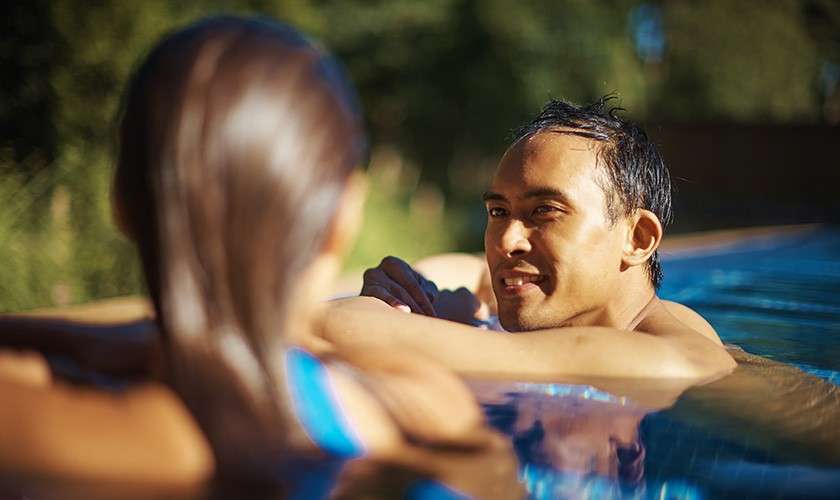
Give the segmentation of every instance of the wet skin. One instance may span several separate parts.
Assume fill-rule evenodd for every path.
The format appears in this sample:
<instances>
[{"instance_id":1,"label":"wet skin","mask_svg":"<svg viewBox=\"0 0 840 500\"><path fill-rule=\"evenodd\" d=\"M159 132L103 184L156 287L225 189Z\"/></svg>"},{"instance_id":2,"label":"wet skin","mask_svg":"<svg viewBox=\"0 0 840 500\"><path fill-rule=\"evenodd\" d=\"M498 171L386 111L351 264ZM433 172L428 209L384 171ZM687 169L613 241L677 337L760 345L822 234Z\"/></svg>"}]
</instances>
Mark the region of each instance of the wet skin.
<instances>
[{"instance_id":1,"label":"wet skin","mask_svg":"<svg viewBox=\"0 0 840 500\"><path fill-rule=\"evenodd\" d=\"M612 306L613 298L622 291L623 251L630 227L622 218L614 223L607 219L607 201L602 185L606 185L606 175L597 158L599 144L592 140L562 132L544 132L516 142L505 154L485 198L488 220L485 236L485 247L501 323L508 331L524 331L556 327L594 324L624 328L631 318L626 318Z\"/></svg>"},{"instance_id":2,"label":"wet skin","mask_svg":"<svg viewBox=\"0 0 840 500\"><path fill-rule=\"evenodd\" d=\"M609 196L613 193L606 169L599 162L601 143L575 134L573 130L546 130L516 142L505 154L485 198L488 220L485 238L486 258L502 327L519 335L495 336L449 321L440 321L414 314L388 314L364 300L335 304L323 332L326 339L340 348L358 348L366 343L392 343L419 351L457 372L474 376L547 377L555 380L565 375L609 377L664 378L705 381L731 371L735 365L712 329L698 314L683 306L658 301L646 266L663 236L662 224L652 211L642 208L608 217ZM362 292L392 306L435 317L463 321L445 312L459 309L456 304L443 304L439 301L459 295L426 292L425 279L404 261L387 256L378 267L366 271ZM477 316L476 299L460 301L467 312Z\"/></svg>"}]
</instances>

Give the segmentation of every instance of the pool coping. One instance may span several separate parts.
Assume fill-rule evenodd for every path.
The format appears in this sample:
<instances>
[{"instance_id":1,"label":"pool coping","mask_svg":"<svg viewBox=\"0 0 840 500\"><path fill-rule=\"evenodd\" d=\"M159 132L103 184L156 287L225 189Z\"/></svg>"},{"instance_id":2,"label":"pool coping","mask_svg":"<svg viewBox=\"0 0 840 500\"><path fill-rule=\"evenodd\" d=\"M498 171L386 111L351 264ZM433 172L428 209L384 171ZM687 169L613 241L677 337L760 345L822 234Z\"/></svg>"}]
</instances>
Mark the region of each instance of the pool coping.
<instances>
[{"instance_id":1,"label":"pool coping","mask_svg":"<svg viewBox=\"0 0 840 500\"><path fill-rule=\"evenodd\" d=\"M664 261L721 252L726 252L749 246L778 244L780 238L785 239L799 236L822 229L826 226L822 224L800 224L796 225L766 226L707 231L666 236L660 247L660 253ZM107 323L136 320L153 317L153 309L148 299L142 296L133 295L107 298L81 304L35 309L17 312L14 314L33 315L43 317L58 317L70 320ZM362 281L360 270L343 273L336 281L330 296L346 296L358 294Z\"/></svg>"},{"instance_id":2,"label":"pool coping","mask_svg":"<svg viewBox=\"0 0 840 500\"><path fill-rule=\"evenodd\" d=\"M785 241L819 231L826 227L824 224L814 223L812 224L803 224L776 226L764 226L722 230L715 230L670 236L665 237L659 248L659 252L663 260L686 258L696 256L730 252L736 250L748 249L771 248Z\"/></svg>"}]
</instances>

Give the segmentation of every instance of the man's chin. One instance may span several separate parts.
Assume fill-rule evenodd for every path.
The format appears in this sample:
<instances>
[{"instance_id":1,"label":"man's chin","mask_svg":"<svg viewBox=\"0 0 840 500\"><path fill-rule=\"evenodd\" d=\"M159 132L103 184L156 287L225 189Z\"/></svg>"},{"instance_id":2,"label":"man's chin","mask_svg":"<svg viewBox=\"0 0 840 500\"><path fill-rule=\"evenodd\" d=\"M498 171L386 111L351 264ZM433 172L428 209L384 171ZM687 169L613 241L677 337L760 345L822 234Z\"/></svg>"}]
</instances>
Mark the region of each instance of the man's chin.
<instances>
[{"instance_id":1,"label":"man's chin","mask_svg":"<svg viewBox=\"0 0 840 500\"><path fill-rule=\"evenodd\" d=\"M545 318L536 317L529 315L524 311L509 312L500 311L499 316L499 321L505 331L512 332L524 332L556 328L564 326L562 323L549 321Z\"/></svg>"},{"instance_id":2,"label":"man's chin","mask_svg":"<svg viewBox=\"0 0 840 500\"><path fill-rule=\"evenodd\" d=\"M499 321L506 332L522 332L540 329L540 326L534 326L532 322L527 318L520 315L508 314L510 315L499 314Z\"/></svg>"},{"instance_id":3,"label":"man's chin","mask_svg":"<svg viewBox=\"0 0 840 500\"><path fill-rule=\"evenodd\" d=\"M499 322L506 331L511 332L525 332L550 328L557 325L546 322L552 318L545 317L545 308L549 306L542 300L537 300L533 296L526 300L503 300L498 302L498 314Z\"/></svg>"}]
</instances>

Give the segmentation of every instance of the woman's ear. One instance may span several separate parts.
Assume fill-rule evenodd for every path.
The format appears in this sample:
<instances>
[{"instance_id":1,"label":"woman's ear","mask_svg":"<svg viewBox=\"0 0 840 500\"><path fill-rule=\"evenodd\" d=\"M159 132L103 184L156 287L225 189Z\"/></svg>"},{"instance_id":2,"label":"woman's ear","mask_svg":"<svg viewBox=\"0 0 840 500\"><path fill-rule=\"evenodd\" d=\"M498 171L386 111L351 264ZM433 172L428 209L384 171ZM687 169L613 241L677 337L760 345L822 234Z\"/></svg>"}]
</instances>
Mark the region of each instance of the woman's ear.
<instances>
[{"instance_id":1,"label":"woman's ear","mask_svg":"<svg viewBox=\"0 0 840 500\"><path fill-rule=\"evenodd\" d=\"M323 253L341 257L347 252L355 241L357 234L362 225L364 205L367 192L367 178L362 170L357 170L352 173L342 194L336 209L335 215L324 243Z\"/></svg>"},{"instance_id":2,"label":"woman's ear","mask_svg":"<svg viewBox=\"0 0 840 500\"><path fill-rule=\"evenodd\" d=\"M625 242L622 260L623 264L629 267L641 265L648 261L656 250L661 242L663 234L663 230L661 222L653 212L641 208L630 220L631 224Z\"/></svg>"}]
</instances>

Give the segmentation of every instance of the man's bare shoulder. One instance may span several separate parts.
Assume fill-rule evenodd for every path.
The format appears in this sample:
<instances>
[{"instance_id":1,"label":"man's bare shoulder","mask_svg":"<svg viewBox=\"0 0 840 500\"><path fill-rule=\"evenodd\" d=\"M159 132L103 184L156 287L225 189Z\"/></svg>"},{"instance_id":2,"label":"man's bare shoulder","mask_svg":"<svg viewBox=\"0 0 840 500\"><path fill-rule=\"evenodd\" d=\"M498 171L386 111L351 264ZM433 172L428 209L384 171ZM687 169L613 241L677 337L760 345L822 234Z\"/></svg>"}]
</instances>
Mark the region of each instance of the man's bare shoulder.
<instances>
[{"instance_id":1,"label":"man's bare shoulder","mask_svg":"<svg viewBox=\"0 0 840 500\"><path fill-rule=\"evenodd\" d=\"M661 325L666 327L675 320L690 329L698 333L711 340L721 346L723 344L713 326L698 313L692 309L682 304L676 302L663 300L661 303L662 307L652 309L647 319L652 321L644 321L649 325ZM656 333L654 330L649 333Z\"/></svg>"}]
</instances>

